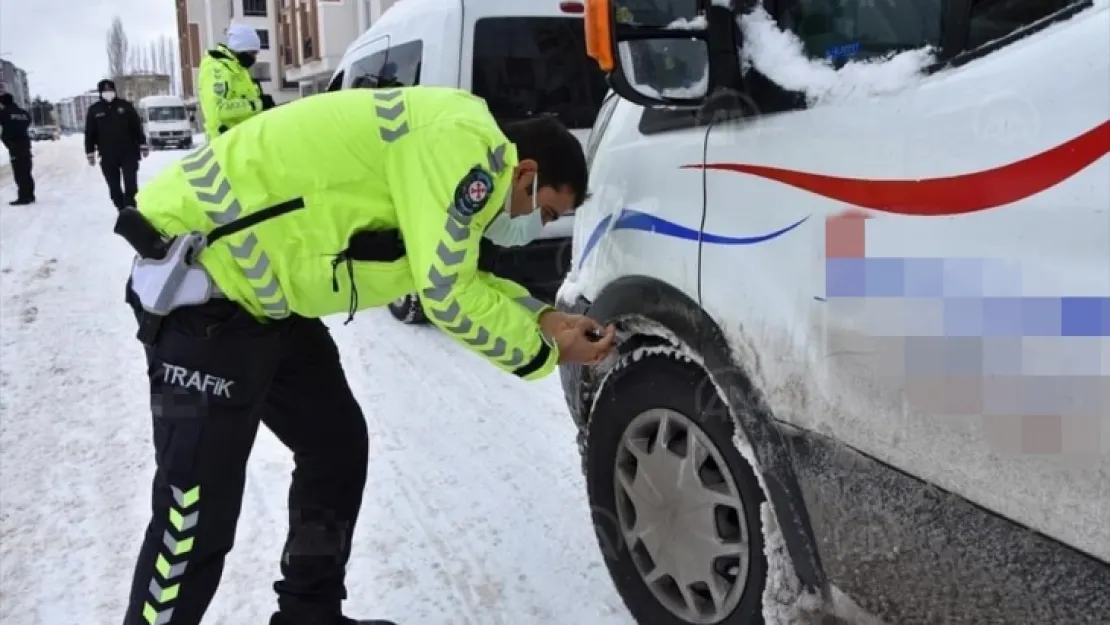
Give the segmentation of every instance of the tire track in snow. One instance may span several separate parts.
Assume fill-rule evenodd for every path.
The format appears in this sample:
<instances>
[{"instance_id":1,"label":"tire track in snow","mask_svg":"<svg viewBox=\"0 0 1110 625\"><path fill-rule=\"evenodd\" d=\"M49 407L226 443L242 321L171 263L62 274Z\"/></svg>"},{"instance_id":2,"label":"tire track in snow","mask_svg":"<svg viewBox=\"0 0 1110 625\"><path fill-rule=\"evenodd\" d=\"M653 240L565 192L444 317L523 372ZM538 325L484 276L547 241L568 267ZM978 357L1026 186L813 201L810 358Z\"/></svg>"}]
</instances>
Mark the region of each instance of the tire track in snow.
<instances>
[{"instance_id":1,"label":"tire track in snow","mask_svg":"<svg viewBox=\"0 0 1110 625\"><path fill-rule=\"evenodd\" d=\"M135 545L125 535L104 530L136 514L129 497L120 497L112 491L127 491L128 476L137 474L145 440L118 435L131 429L124 419L140 419L146 404L141 393L130 397L120 393L120 382L142 374L142 367L130 367L120 362L134 359L138 347L126 333L121 281L130 258L124 246L110 233L114 213L105 196L101 206L74 205L73 197L90 197L94 190L87 175L75 172L61 189L67 154L59 153L55 162L46 160L39 184L39 203L28 207L4 207L2 242L5 273L3 328L4 417L0 420L0 465L4 561L19 564L5 567L0 615L10 615L19 623L52 625L73 620L102 623L105 604L125 592L130 580L105 575L101 572L128 569Z\"/></svg>"}]
</instances>

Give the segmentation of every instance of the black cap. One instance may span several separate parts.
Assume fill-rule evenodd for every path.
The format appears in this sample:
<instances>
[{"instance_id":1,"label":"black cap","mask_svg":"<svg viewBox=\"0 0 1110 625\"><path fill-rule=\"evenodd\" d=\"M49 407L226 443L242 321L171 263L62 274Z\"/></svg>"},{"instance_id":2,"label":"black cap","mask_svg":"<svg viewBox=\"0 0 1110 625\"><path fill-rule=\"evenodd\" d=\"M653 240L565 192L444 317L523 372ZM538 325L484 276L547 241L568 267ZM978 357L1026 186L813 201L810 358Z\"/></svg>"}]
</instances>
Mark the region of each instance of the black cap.
<instances>
[{"instance_id":1,"label":"black cap","mask_svg":"<svg viewBox=\"0 0 1110 625\"><path fill-rule=\"evenodd\" d=\"M99 81L97 85L97 91L102 92L108 90L115 90L116 87L114 81L108 79L104 79Z\"/></svg>"}]
</instances>

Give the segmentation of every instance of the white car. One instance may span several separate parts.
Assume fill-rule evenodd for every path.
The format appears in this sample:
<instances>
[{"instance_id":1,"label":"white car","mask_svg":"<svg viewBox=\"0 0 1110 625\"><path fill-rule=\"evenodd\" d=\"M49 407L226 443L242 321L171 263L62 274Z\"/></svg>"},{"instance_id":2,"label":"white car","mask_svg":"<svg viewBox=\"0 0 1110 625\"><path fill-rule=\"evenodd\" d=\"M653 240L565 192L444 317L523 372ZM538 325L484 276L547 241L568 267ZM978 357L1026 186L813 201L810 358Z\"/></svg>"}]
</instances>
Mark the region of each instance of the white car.
<instances>
[{"instance_id":1,"label":"white car","mask_svg":"<svg viewBox=\"0 0 1110 625\"><path fill-rule=\"evenodd\" d=\"M831 613L856 624L868 615L898 625L1110 624L1110 150L1110 9L1107 1L795 1L733 2L709 1L590 0L586 20L590 53L609 74L616 94L604 103L588 142L591 196L576 215L572 269L559 295L560 307L617 325L619 348L602 366L560 368L568 406L578 426L591 513L614 585L640 625L734 625L820 621L803 615Z\"/></svg>"}]
</instances>

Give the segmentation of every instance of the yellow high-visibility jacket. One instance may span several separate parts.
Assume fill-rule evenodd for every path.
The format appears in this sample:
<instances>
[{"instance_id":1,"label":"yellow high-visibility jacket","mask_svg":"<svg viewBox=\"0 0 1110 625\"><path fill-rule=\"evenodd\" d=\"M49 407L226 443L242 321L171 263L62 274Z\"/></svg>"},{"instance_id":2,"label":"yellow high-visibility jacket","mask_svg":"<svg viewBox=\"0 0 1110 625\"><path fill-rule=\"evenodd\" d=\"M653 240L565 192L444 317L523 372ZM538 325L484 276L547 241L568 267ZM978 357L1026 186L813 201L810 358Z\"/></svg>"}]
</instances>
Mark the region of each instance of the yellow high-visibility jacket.
<instances>
[{"instance_id":1,"label":"yellow high-visibility jacket","mask_svg":"<svg viewBox=\"0 0 1110 625\"><path fill-rule=\"evenodd\" d=\"M480 241L488 224L503 209L518 153L498 127L484 101L462 90L434 87L411 87L380 90L357 89L320 94L290 103L215 139L144 186L136 199L140 212L166 236L210 230L264 212L258 223L214 242L197 258L223 293L259 318L314 317L381 306L405 294L417 292L432 323L502 369L531 380L545 376L556 368L559 351L542 336L537 319L549 307L530 297L522 286L477 270ZM404 256L392 262L362 262L348 258L352 234L396 230L403 240Z\"/></svg>"},{"instance_id":2,"label":"yellow high-visibility jacket","mask_svg":"<svg viewBox=\"0 0 1110 625\"><path fill-rule=\"evenodd\" d=\"M250 118L263 110L262 94L259 86L250 75L249 71L238 62L233 52L221 43L216 49L208 51L202 60L198 71L197 86L199 104L204 121L205 134L209 141Z\"/></svg>"}]
</instances>

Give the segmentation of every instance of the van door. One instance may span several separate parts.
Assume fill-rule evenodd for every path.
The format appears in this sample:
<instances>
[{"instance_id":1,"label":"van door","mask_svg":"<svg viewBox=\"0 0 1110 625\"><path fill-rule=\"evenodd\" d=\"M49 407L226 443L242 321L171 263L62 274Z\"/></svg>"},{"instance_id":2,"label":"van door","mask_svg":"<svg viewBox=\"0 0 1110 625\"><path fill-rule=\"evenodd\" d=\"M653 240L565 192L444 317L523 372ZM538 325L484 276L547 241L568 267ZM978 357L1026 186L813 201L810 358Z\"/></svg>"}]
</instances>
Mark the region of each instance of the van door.
<instances>
[{"instance_id":1,"label":"van door","mask_svg":"<svg viewBox=\"0 0 1110 625\"><path fill-rule=\"evenodd\" d=\"M518 0L483 0L465 2L463 16L463 36L460 60L460 86L485 99L495 118L504 123L540 114L555 114L584 144L609 87L597 65L585 55L585 37L580 4L548 0L541 2L522 2Z\"/></svg>"},{"instance_id":2,"label":"van door","mask_svg":"<svg viewBox=\"0 0 1110 625\"><path fill-rule=\"evenodd\" d=\"M709 132L706 165L708 207L703 236L703 306L722 324L739 354L759 354L747 362L778 418L834 438L882 462L1090 554L1110 562L1107 467L1106 327L1090 320L1110 294L1110 236L1104 207L1110 205L1110 165L1105 150L1110 104L1110 49L1106 13L1064 21L1013 44L997 40L959 63L896 92L847 102L782 108L719 123ZM917 3L878 3L833 20L806 2L786 3L786 24L795 23L811 56L883 54L853 41L885 41L893 49L918 48L941 29L941 0ZM1013 0L980 17L972 10L969 39L986 41L1038 20L1053 3ZM881 28L884 37L867 36L870 27Z\"/></svg>"}]
</instances>

